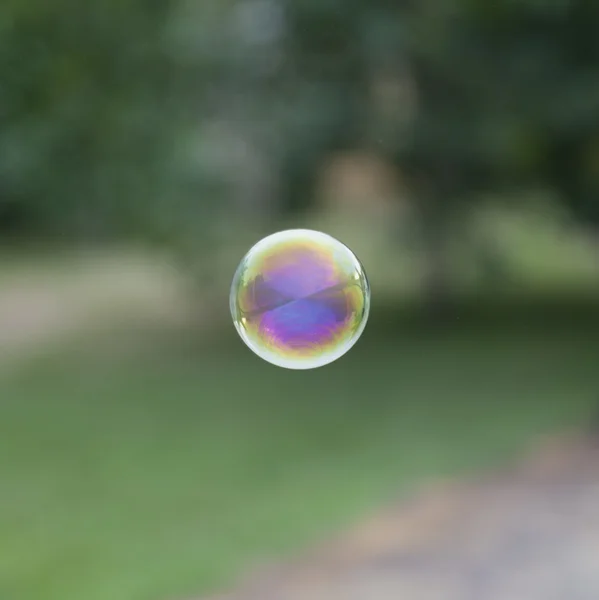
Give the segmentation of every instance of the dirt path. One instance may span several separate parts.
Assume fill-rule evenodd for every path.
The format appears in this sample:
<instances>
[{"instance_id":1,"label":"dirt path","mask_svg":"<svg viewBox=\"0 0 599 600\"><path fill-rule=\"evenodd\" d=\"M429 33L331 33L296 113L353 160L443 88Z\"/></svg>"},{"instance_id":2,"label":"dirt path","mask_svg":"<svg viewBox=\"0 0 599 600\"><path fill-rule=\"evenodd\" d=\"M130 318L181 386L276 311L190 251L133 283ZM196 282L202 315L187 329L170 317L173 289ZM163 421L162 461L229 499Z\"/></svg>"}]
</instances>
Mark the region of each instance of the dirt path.
<instances>
[{"instance_id":1,"label":"dirt path","mask_svg":"<svg viewBox=\"0 0 599 600\"><path fill-rule=\"evenodd\" d=\"M165 321L179 318L185 310L181 285L174 271L161 264L142 257L121 255L117 256L95 256L40 268L24 269L3 277L0 283L0 368L24 359L40 349L59 342L72 333L87 328L98 327L98 323L109 320L159 319Z\"/></svg>"},{"instance_id":2,"label":"dirt path","mask_svg":"<svg viewBox=\"0 0 599 600\"><path fill-rule=\"evenodd\" d=\"M210 600L597 600L599 596L599 444L595 439L574 436L545 444L519 467L465 483L440 484L382 513L360 527L294 564L275 568L270 572L259 575L235 592Z\"/></svg>"}]
</instances>

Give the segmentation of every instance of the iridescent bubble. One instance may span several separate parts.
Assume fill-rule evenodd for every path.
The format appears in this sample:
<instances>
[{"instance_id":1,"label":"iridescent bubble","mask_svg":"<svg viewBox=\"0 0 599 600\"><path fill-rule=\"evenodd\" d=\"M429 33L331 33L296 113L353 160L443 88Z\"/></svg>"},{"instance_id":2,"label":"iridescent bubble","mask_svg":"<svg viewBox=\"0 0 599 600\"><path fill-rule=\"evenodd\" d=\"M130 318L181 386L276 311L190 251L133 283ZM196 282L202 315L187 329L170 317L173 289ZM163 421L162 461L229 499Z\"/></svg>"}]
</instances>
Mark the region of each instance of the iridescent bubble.
<instances>
[{"instance_id":1,"label":"iridescent bubble","mask_svg":"<svg viewBox=\"0 0 599 600\"><path fill-rule=\"evenodd\" d=\"M341 357L356 343L363 331L368 318L370 302L370 288L362 265L350 249L330 235L311 230L298 229L279 232L264 238L251 248L242 260L233 279L230 296L230 308L236 329L247 346L261 358L277 366L292 369L310 369L326 365Z\"/></svg>"}]
</instances>

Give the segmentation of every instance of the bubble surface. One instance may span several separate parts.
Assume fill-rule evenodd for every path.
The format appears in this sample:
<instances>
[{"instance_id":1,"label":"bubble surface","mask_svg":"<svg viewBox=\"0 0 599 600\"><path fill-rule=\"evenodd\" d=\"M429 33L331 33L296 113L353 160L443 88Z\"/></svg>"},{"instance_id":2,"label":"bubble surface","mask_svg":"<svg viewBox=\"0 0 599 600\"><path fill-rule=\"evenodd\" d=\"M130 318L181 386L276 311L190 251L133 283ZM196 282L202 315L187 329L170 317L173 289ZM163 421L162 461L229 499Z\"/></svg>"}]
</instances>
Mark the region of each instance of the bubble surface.
<instances>
[{"instance_id":1,"label":"bubble surface","mask_svg":"<svg viewBox=\"0 0 599 600\"><path fill-rule=\"evenodd\" d=\"M341 357L356 343L363 331L368 318L370 303L370 287L362 265L350 249L335 238L320 232L302 229L296 229L276 233L265 238L252 247L242 260L234 276L231 288L230 305L233 320L238 333L249 348L261 358L277 366L292 369L309 369L323 366Z\"/></svg>"}]
</instances>

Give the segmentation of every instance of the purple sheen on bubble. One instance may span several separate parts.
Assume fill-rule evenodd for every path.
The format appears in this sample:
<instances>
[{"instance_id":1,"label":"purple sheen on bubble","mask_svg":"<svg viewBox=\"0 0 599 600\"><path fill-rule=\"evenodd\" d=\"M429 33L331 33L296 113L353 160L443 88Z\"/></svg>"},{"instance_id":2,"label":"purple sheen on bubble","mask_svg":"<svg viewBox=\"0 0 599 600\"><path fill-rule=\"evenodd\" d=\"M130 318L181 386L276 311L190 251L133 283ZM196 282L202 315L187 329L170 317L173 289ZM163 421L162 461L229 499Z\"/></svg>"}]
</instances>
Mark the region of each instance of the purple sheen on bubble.
<instances>
[{"instance_id":1,"label":"purple sheen on bubble","mask_svg":"<svg viewBox=\"0 0 599 600\"><path fill-rule=\"evenodd\" d=\"M273 267L271 272L267 272L265 276L268 283L271 288L282 294L296 299L308 296L335 284L333 265L325 263L322 259L323 257L314 252L303 250L290 255L284 263Z\"/></svg>"},{"instance_id":2,"label":"purple sheen on bubble","mask_svg":"<svg viewBox=\"0 0 599 600\"><path fill-rule=\"evenodd\" d=\"M337 321L334 311L325 305L317 301L300 299L280 307L264 315L261 326L274 340L286 347L293 348L311 348L329 342L331 337L335 336L335 329Z\"/></svg>"}]
</instances>

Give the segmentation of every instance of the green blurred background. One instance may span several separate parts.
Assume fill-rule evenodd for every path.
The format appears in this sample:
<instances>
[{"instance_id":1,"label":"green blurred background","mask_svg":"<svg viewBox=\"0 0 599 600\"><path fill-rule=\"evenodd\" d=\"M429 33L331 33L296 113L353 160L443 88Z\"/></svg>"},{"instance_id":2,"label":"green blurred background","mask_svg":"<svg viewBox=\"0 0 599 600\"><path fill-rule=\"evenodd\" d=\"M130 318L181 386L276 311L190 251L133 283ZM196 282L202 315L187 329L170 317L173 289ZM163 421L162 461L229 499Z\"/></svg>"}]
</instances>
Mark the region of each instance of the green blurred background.
<instances>
[{"instance_id":1,"label":"green blurred background","mask_svg":"<svg viewBox=\"0 0 599 600\"><path fill-rule=\"evenodd\" d=\"M425 479L489 467L520 452L535 436L573 426L586 427L598 407L599 286L599 5L592 0L225 0L103 0L4 0L0 5L0 592L1 600L165 600L200 595L231 584L241 572L320 540ZM238 339L228 313L228 286L241 255L261 236L286 227L312 227L339 237L360 256L370 277L373 296L371 320L359 344L342 360L312 372L282 371L259 360Z\"/></svg>"}]
</instances>

